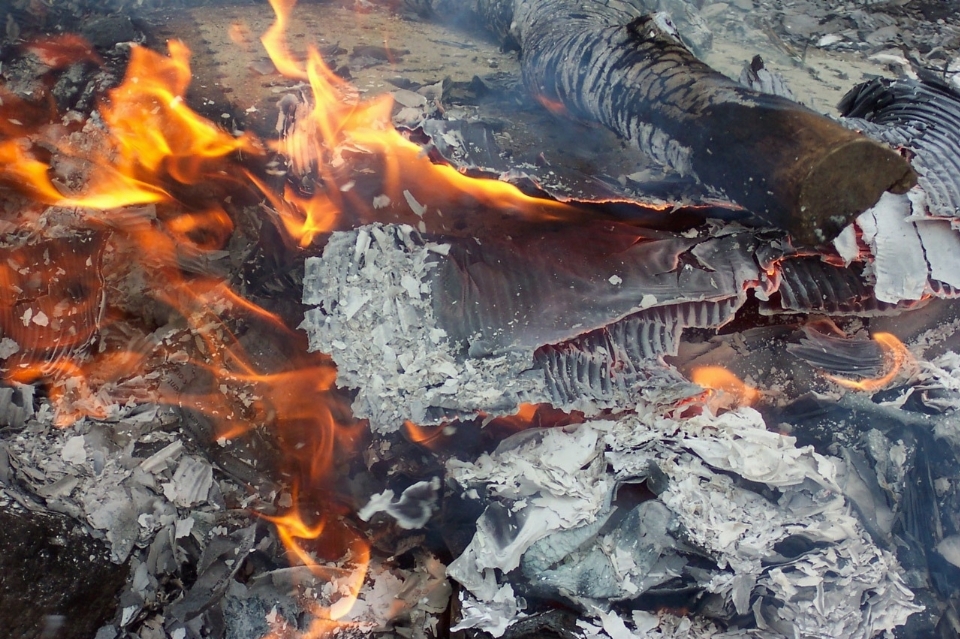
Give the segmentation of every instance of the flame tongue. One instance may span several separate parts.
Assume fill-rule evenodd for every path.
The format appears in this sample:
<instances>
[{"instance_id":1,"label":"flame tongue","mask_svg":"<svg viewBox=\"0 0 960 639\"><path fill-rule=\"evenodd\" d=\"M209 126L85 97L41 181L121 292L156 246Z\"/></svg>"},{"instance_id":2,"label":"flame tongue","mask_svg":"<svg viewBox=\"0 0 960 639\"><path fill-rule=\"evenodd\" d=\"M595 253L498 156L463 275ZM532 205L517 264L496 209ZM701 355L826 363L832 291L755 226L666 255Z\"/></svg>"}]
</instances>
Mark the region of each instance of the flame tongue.
<instances>
[{"instance_id":1,"label":"flame tongue","mask_svg":"<svg viewBox=\"0 0 960 639\"><path fill-rule=\"evenodd\" d=\"M757 402L761 397L760 391L742 381L730 371L720 366L705 366L695 368L691 375L691 381L713 392L714 396L710 403L715 408L729 408L739 406L750 406Z\"/></svg>"},{"instance_id":2,"label":"flame tongue","mask_svg":"<svg viewBox=\"0 0 960 639\"><path fill-rule=\"evenodd\" d=\"M912 360L912 356L903 343L895 336L889 333L879 332L874 334L872 338L882 349L887 366L887 371L878 377L859 380L854 380L830 374L824 373L825 378L845 388L868 392L873 392L884 388L896 379L904 365Z\"/></svg>"}]
</instances>

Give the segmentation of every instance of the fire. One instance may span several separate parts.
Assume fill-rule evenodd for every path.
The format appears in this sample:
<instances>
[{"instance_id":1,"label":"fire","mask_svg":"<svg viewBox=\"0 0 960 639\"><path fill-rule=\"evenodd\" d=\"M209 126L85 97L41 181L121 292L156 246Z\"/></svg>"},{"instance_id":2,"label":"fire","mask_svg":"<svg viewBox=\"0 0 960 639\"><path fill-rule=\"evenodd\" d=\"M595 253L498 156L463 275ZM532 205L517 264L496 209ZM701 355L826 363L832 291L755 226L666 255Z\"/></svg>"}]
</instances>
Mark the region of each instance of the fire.
<instances>
[{"instance_id":1,"label":"fire","mask_svg":"<svg viewBox=\"0 0 960 639\"><path fill-rule=\"evenodd\" d=\"M252 304L203 267L205 258L226 246L235 228L222 195L243 177L261 191L290 237L304 247L331 230L376 220L405 220L427 229L448 230L442 211L492 209L532 222L570 219L580 213L570 205L528 196L506 182L470 178L431 156L391 126L391 98L360 100L355 90L330 70L313 47L302 61L289 52L284 34L296 1L270 0L277 18L261 40L281 74L310 83L301 96L281 100L287 127L279 140L267 145L247 134L234 135L190 110L184 99L191 76L187 46L171 40L167 56L134 46L126 76L98 107L101 122L82 136L89 146L76 142L54 119L38 123L17 100L0 95L0 183L34 201L18 213L18 230L41 237L51 216L67 217L82 232L103 233L105 249L77 253L77 259L43 259L53 250L5 255L0 264L0 319L26 348L2 364L7 380L46 384L61 427L85 416L104 419L116 404L129 401L162 402L201 412L217 424L217 436L229 440L259 426L273 427L283 448L293 495L293 506L283 514L263 516L274 524L291 562L312 579L335 584L337 596L316 604L308 637L326 636L339 627L357 598L370 560L365 537L345 523L331 494L336 461L364 439L364 423L353 420L335 388L336 370L328 356L304 354L303 337L290 330L281 319ZM141 280L156 314L170 316L170 334L133 327L124 321L129 309L109 308L109 294L128 279ZM279 368L264 365L243 349L231 329L239 317L248 325L262 325L299 355ZM286 185L280 193L239 163L241 156L264 155L265 146L289 159L291 172L317 178L310 189ZM486 424L507 433L525 428L577 423L583 415L567 415L548 406L523 405L516 415ZM35 55L53 67L80 57L96 63L90 48L73 36L32 44ZM363 201L344 174L357 154L373 162L381 194L375 203ZM727 373L700 369L693 380L729 394L747 405L760 394ZM50 148L74 164L83 179L67 183L45 159ZM443 432L406 423L405 432L413 441L434 446ZM240 24L231 31L236 40L247 41ZM320 506L310 503L319 496L329 498ZM46 237L54 248L63 241Z\"/></svg>"},{"instance_id":2,"label":"fire","mask_svg":"<svg viewBox=\"0 0 960 639\"><path fill-rule=\"evenodd\" d=\"M823 374L827 379L844 387L853 390L872 392L879 390L887 386L896 378L904 364L912 360L912 356L904 344L894 335L884 332L879 332L872 335L872 339L879 345L883 352L887 365L887 372L879 377L860 380L853 380L828 374Z\"/></svg>"},{"instance_id":3,"label":"fire","mask_svg":"<svg viewBox=\"0 0 960 639\"><path fill-rule=\"evenodd\" d=\"M237 160L243 155L263 154L263 144L249 136L229 133L190 110L183 99L190 80L189 51L181 42L170 42L168 57L134 46L125 78L99 107L103 127L84 136L86 147L45 123L26 120L31 111L15 99L3 99L0 181L31 199L18 213L19 230L42 237L51 215L70 224L75 235L94 238L81 247L55 236L6 251L0 270L0 316L6 337L13 337L21 350L1 363L7 381L45 384L55 412L54 424L66 427L81 417L106 418L117 405L133 401L168 403L201 412L215 423L217 437L230 440L259 425L272 426L288 450L286 471L296 486L317 487L329 482L338 452L349 452L363 436L364 425L349 418L347 408L334 392L335 368L325 355L298 355L286 370L267 370L240 347L227 322L240 317L248 324L267 324L274 338L291 343L291 351L304 353L303 338L274 316L234 293L217 277L204 273L203 258L225 246L233 231L233 220L221 204L223 187L243 175ZM349 610L363 581L368 552L366 542L355 531L339 530L341 568L326 567L316 559L317 549L330 543L331 530L345 529L336 512L325 513L322 525L306 525L297 502L289 514L272 518L292 560L320 579L338 583L340 598L316 610L315 637ZM145 333L115 344L111 341L130 329L115 309L104 310L104 291L132 277L140 279L151 301L179 317L177 338L162 342ZM50 144L84 174L81 189L61 182L33 144L37 139ZM83 50L76 38L36 44L33 49L51 66ZM204 182L204 190L191 192L191 186Z\"/></svg>"},{"instance_id":4,"label":"fire","mask_svg":"<svg viewBox=\"0 0 960 639\"><path fill-rule=\"evenodd\" d=\"M405 420L403 424L403 432L407 439L430 450L437 450L447 435L448 426L442 425L423 427L409 420Z\"/></svg>"},{"instance_id":5,"label":"fire","mask_svg":"<svg viewBox=\"0 0 960 639\"><path fill-rule=\"evenodd\" d=\"M290 54L284 34L296 0L270 0L277 19L261 39L276 68L287 77L309 81L310 91L301 97L287 96L280 103L287 129L281 130L281 138L270 146L289 160L291 170L297 175L317 175L317 191L305 198L288 187L280 197L251 175L280 217L288 231L305 247L318 235L337 229L394 217L421 227L443 228L443 209L456 210L472 206L496 209L525 219L545 221L571 218L578 213L574 207L559 202L532 197L502 181L470 178L448 165L435 163L420 146L404 137L391 124L392 100L389 95L361 101L355 89L335 74L325 63L314 47L308 49L305 63ZM363 153L376 157L382 190L381 201L387 210L379 211L380 205L361 201L350 189L350 182L339 175L347 153ZM348 211L356 218L351 220L343 219Z\"/></svg>"},{"instance_id":6,"label":"fire","mask_svg":"<svg viewBox=\"0 0 960 639\"><path fill-rule=\"evenodd\" d=\"M566 107L559 101L553 100L542 94L539 94L534 97L543 107L556 116L569 117L570 115Z\"/></svg>"},{"instance_id":7,"label":"fire","mask_svg":"<svg viewBox=\"0 0 960 639\"><path fill-rule=\"evenodd\" d=\"M75 34L62 34L32 41L25 46L26 50L32 53L44 64L52 68L61 68L81 61L85 61L100 64L101 59L86 40Z\"/></svg>"},{"instance_id":8,"label":"fire","mask_svg":"<svg viewBox=\"0 0 960 639\"><path fill-rule=\"evenodd\" d=\"M287 49L285 35L292 10L297 0L269 0L276 17L274 23L260 39L278 70L282 74L293 79L308 80L307 75L302 65L292 58Z\"/></svg>"},{"instance_id":9,"label":"fire","mask_svg":"<svg viewBox=\"0 0 960 639\"><path fill-rule=\"evenodd\" d=\"M720 408L727 408L739 406L751 406L760 399L762 395L760 391L745 383L730 371L720 366L705 366L694 368L691 374L691 381L711 391L714 401L709 402Z\"/></svg>"},{"instance_id":10,"label":"fire","mask_svg":"<svg viewBox=\"0 0 960 639\"><path fill-rule=\"evenodd\" d=\"M100 114L108 129L107 148L97 150L95 157L88 151L72 148L68 141L57 144L63 156L74 157L89 168L84 193L70 193L66 186L55 183L50 179L48 165L34 157L20 138L0 142L0 181L25 190L43 203L65 207L80 207L104 211L128 206L169 202L174 199L165 183L192 184L216 176L220 161L234 153L262 153L258 143L248 135L234 136L201 117L186 106L183 97L190 82L189 49L180 41L169 41L169 58L139 46L132 48L130 62L123 83L109 92L108 99L99 107ZM68 52L76 45L70 40Z\"/></svg>"},{"instance_id":11,"label":"fire","mask_svg":"<svg viewBox=\"0 0 960 639\"><path fill-rule=\"evenodd\" d=\"M117 143L119 156L118 169L125 174L145 171L151 176L165 173L181 184L192 184L212 174L212 162L238 152L259 153L259 146L247 135L235 137L192 111L184 102L184 96L190 82L189 49L181 42L173 40L168 43L170 56L165 57L142 47L133 48L124 83L110 92L108 102L101 107L101 113Z\"/></svg>"},{"instance_id":12,"label":"fire","mask_svg":"<svg viewBox=\"0 0 960 639\"><path fill-rule=\"evenodd\" d=\"M583 412L575 411L569 413L556 408L549 404L537 404L521 403L514 415L495 417L481 412L476 418L486 437L493 441L499 441L522 430L533 428L549 428L583 423L585 419ZM435 452L439 452L449 445L463 447L463 437L460 422L430 426L422 426L408 420L404 422L402 431L408 440Z\"/></svg>"},{"instance_id":13,"label":"fire","mask_svg":"<svg viewBox=\"0 0 960 639\"><path fill-rule=\"evenodd\" d=\"M298 585L302 601L313 618L308 629L299 635L303 639L318 639L329 636L339 629L353 625L339 620L349 613L357 599L365 577L370 558L369 546L358 533L346 529L338 531L338 552L343 552L343 557L333 558L333 565L328 565L318 554L331 555L330 535L325 520L312 525L306 523L298 509L287 514L277 517L263 516L275 525L286 550L291 565L303 567L306 572ZM309 596L325 584L333 584L337 599L329 603L322 603ZM265 639L278 638L286 633L277 630ZM325 543L321 546L317 546L322 537Z\"/></svg>"}]
</instances>

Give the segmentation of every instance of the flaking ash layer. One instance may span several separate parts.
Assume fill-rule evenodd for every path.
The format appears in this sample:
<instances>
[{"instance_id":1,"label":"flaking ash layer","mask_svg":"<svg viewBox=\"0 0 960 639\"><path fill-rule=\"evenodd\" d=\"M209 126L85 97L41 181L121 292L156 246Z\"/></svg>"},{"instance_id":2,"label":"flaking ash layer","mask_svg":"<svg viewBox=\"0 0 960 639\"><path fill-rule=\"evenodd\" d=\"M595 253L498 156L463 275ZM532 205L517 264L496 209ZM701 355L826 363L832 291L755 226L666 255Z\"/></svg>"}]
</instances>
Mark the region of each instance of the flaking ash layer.
<instances>
[{"instance_id":1,"label":"flaking ash layer","mask_svg":"<svg viewBox=\"0 0 960 639\"><path fill-rule=\"evenodd\" d=\"M321 258L307 259L303 303L316 306L306 312L302 328L308 332L310 349L331 353L338 365L338 383L358 390L352 409L357 417L370 419L372 429L386 432L397 430L406 418L422 424L481 410L514 412L519 403L531 397L545 397L542 376L524 374L531 364L529 354L513 353L466 361L454 348L443 329L439 328L432 309L431 280L438 258L449 250L449 245L424 242L412 227L372 225L350 233L334 233Z\"/></svg>"},{"instance_id":2,"label":"flaking ash layer","mask_svg":"<svg viewBox=\"0 0 960 639\"><path fill-rule=\"evenodd\" d=\"M511 258L509 246L488 247L486 242L450 239L448 243L430 242L408 226L372 225L354 231L333 234L322 256L307 259L302 302L310 307L301 326L310 337L309 349L331 353L339 368L338 384L356 390L355 415L370 419L374 431L392 432L406 419L424 425L475 413L513 414L521 402L549 404L594 415L605 408L630 409L649 388L674 387L677 400L699 391L657 358L676 352L680 333L686 327L718 327L729 320L745 299L747 285L763 287L764 275L756 254L760 245L753 233L721 230L702 238L665 235L638 243L614 258L576 268L561 261L539 266L533 258ZM560 250L544 242L541 250Z\"/></svg>"},{"instance_id":3,"label":"flaking ash layer","mask_svg":"<svg viewBox=\"0 0 960 639\"><path fill-rule=\"evenodd\" d=\"M522 605L508 605L514 592L573 603L596 619L582 627L586 637L810 637L839 636L867 639L901 624L919 608L903 583L896 559L875 545L848 507L836 478L844 462L796 446L794 439L767 431L759 414L749 408L717 417L707 413L688 419L652 410L615 421L591 421L574 428L522 432L503 442L495 452L472 463L450 461L448 481L486 505L472 542L447 572L465 586L463 627L478 627L498 635L523 615ZM668 592L679 583L702 591L705 604L700 615L682 622L669 614L623 617L609 607L615 601L630 601L646 593ZM657 496L638 505L617 505L617 487L643 481ZM740 614L754 618L756 630L722 630L708 619L729 619Z\"/></svg>"}]
</instances>

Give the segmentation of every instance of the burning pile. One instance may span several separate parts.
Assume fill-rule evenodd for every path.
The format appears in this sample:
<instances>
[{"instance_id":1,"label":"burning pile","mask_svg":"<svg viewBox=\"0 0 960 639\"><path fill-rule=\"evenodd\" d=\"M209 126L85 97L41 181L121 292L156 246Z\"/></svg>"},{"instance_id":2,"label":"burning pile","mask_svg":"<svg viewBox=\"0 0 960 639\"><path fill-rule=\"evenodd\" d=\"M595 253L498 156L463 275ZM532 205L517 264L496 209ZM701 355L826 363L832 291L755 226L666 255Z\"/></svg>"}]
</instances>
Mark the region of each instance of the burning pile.
<instances>
[{"instance_id":1,"label":"burning pile","mask_svg":"<svg viewBox=\"0 0 960 639\"><path fill-rule=\"evenodd\" d=\"M215 125L186 106L190 52L173 40L167 56L132 45L126 73L92 114L43 114L12 91L0 91L0 181L3 191L0 423L13 434L0 441L0 506L21 519L57 512L103 542L96 551L117 565L103 580L123 586L113 619L20 618L17 633L96 632L96 637L319 637L344 628L422 638L465 629L515 637L545 629L582 637L873 636L902 625L925 606L944 628L958 602L937 599L952 580L959 522L947 514L960 493L945 474L935 476L920 453L944 439L943 468L955 468L960 436L949 414L960 406L956 357L916 363L897 339L852 340L828 323L809 324L801 343L774 345L827 372L824 379L872 392L909 376L906 391L883 401L920 404L938 416L902 418L902 429L871 430L846 440L815 435L794 403L770 401L761 413L747 406L772 396L703 366L716 343L685 353L683 336L728 325L746 304L764 314L883 315L955 295L958 263L956 156L930 150L957 141L958 97L947 88L898 83L863 86L844 103L849 127L913 152L920 186L899 195L886 193L828 246L796 248L784 231L702 219L718 208L681 210L695 221L648 227L609 217L597 206L528 194L505 181L473 179L444 159L438 149L455 141L408 96L403 131L392 127L390 99L364 100L311 49L304 62L288 51L284 37L294 2L271 0L277 18L262 40L277 70L301 84L278 101L278 139L269 142ZM291 285L304 307L275 313L256 305L248 274L268 257L286 261L303 254L303 272ZM912 173L895 153L850 132L828 131L883 167L882 188L904 191ZM709 180L701 150L675 145L670 128L625 130L643 150L692 166ZM49 69L99 57L80 39L63 35L23 47ZM631 36L686 51L667 21L631 22ZM725 101L753 95L688 60ZM527 42L543 47L529 3L516 3ZM669 216L663 203L633 202L636 217ZM884 410L846 396L830 410ZM809 238L837 221L820 228L786 224ZM928 493L908 493L921 470ZM745 219L748 212L729 201L720 207ZM915 112L897 106L920 95ZM930 573L931 556L950 565ZM679 372L698 365L691 384Z\"/></svg>"}]
</instances>

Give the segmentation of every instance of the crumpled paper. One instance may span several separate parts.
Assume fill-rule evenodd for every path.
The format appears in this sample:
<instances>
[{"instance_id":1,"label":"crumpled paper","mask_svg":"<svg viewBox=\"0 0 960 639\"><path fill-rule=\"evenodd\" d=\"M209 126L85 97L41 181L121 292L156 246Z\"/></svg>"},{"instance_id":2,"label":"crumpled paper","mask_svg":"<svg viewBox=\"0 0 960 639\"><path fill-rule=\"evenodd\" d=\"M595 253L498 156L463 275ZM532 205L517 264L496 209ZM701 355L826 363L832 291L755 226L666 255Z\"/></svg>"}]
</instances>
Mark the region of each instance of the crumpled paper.
<instances>
[{"instance_id":1,"label":"crumpled paper","mask_svg":"<svg viewBox=\"0 0 960 639\"><path fill-rule=\"evenodd\" d=\"M867 639L901 624L919 608L903 583L895 557L874 544L850 508L837 481L837 460L796 445L794 438L767 431L758 412L745 408L719 415L679 416L659 410L551 430L525 431L505 440L495 452L472 463L448 461L449 479L487 504L470 545L448 568L448 574L463 585L472 626L500 634L523 613L503 608L501 589L521 577L523 590L571 603L599 621L584 632L598 637L742 636L739 631L728 634L703 618L684 621L686 635L677 634L676 620L643 613L636 619L622 617L608 607L612 601L633 599L682 575L685 582L695 581L705 597L713 597L730 614L753 616L757 629L798 637L840 636ZM618 514L617 487L645 481L656 497ZM714 567L703 568L705 557Z\"/></svg>"}]
</instances>

